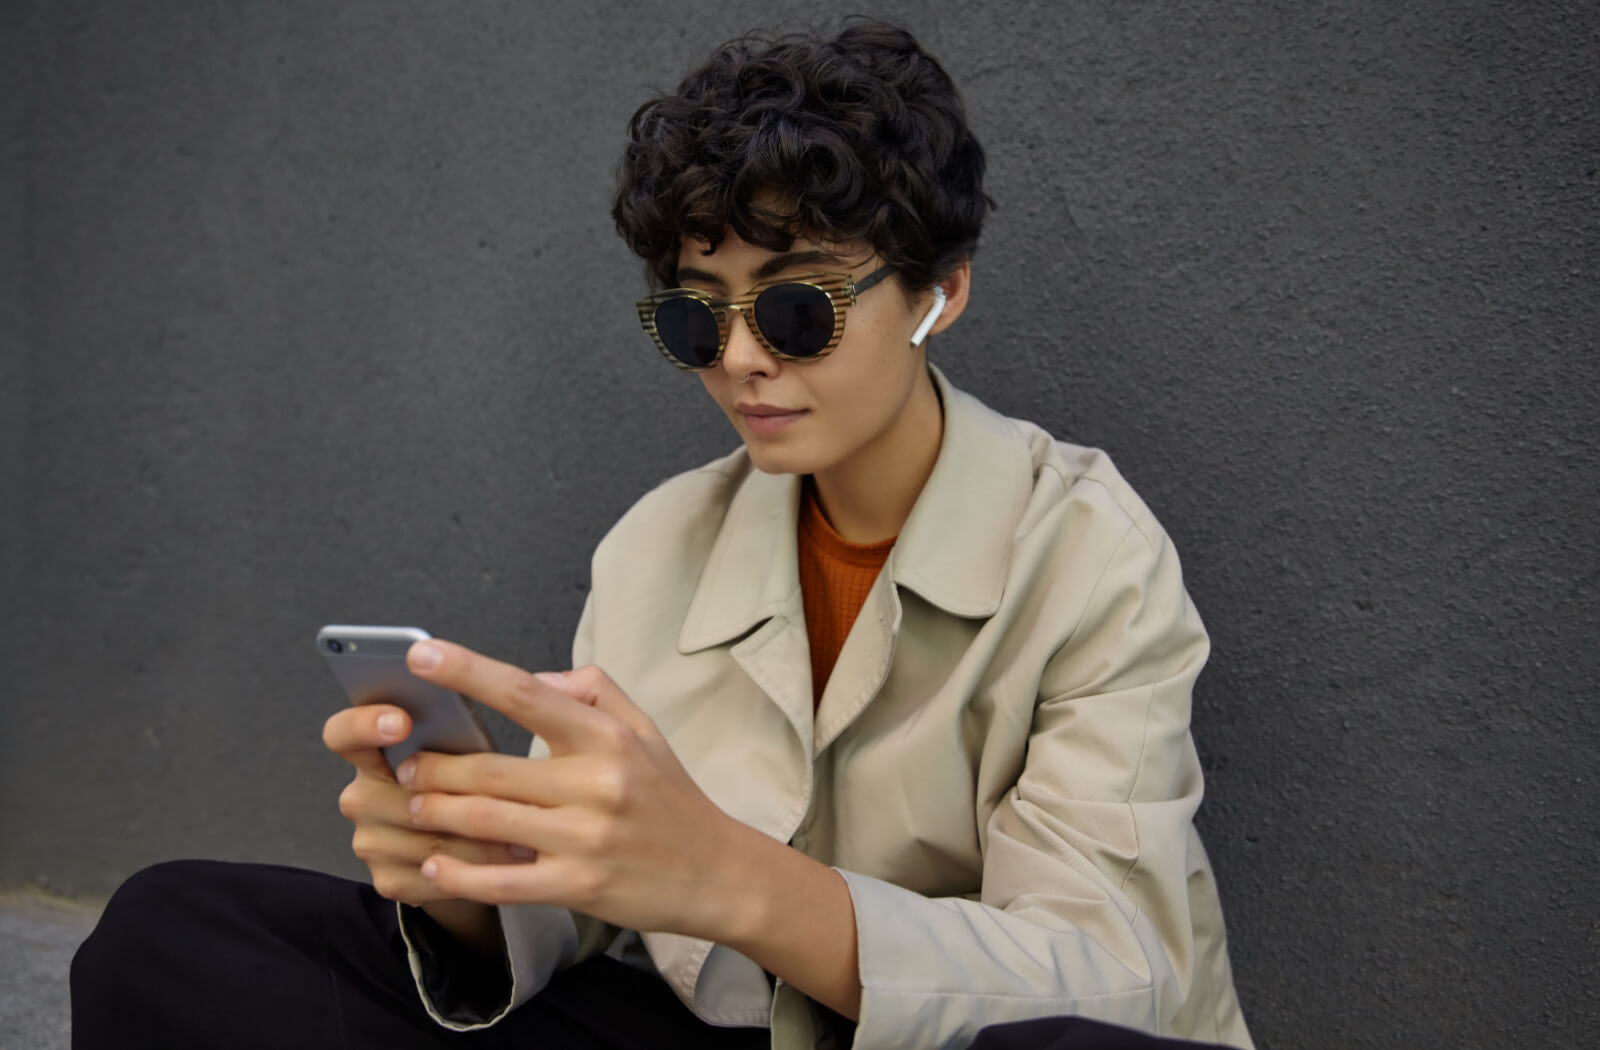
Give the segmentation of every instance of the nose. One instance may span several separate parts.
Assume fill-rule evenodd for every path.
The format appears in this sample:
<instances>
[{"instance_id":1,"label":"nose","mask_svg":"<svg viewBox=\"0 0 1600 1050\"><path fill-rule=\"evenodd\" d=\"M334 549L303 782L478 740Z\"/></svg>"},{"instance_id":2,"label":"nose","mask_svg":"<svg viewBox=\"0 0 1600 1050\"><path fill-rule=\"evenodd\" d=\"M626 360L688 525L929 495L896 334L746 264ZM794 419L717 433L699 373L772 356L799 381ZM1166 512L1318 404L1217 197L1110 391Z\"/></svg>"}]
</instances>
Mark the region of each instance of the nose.
<instances>
[{"instance_id":1,"label":"nose","mask_svg":"<svg viewBox=\"0 0 1600 1050\"><path fill-rule=\"evenodd\" d=\"M770 379L775 375L782 364L764 348L751 330L749 321L744 309L730 308L728 339L720 364L735 380L742 380L748 376L760 375Z\"/></svg>"}]
</instances>

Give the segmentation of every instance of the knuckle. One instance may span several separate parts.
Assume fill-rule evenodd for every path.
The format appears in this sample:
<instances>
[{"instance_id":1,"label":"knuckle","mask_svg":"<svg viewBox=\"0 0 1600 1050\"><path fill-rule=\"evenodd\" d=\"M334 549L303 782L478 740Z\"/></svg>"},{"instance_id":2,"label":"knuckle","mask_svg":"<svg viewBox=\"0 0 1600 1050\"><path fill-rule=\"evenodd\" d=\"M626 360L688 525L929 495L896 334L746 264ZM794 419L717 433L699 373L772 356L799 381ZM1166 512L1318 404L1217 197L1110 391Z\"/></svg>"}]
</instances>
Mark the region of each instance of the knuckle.
<instances>
[{"instance_id":1,"label":"knuckle","mask_svg":"<svg viewBox=\"0 0 1600 1050\"><path fill-rule=\"evenodd\" d=\"M481 770L475 768L472 775L484 794L499 797L506 797L512 792L516 780L508 770L497 764L482 765Z\"/></svg>"},{"instance_id":2,"label":"knuckle","mask_svg":"<svg viewBox=\"0 0 1600 1050\"><path fill-rule=\"evenodd\" d=\"M341 814L353 821L359 821L371 817L374 810L381 802L381 787L365 774L358 774L341 791L338 802Z\"/></svg>"},{"instance_id":3,"label":"knuckle","mask_svg":"<svg viewBox=\"0 0 1600 1050\"><path fill-rule=\"evenodd\" d=\"M441 760L450 764L438 767L438 774L441 779L440 789L478 794L491 793L484 790L488 786L498 784L505 778L494 761L495 756L487 753L463 755L440 756Z\"/></svg>"},{"instance_id":4,"label":"knuckle","mask_svg":"<svg viewBox=\"0 0 1600 1050\"><path fill-rule=\"evenodd\" d=\"M480 796L463 800L461 816L461 829L473 837L481 839L496 839L503 838L506 832L502 807L495 799Z\"/></svg>"},{"instance_id":5,"label":"knuckle","mask_svg":"<svg viewBox=\"0 0 1600 1050\"><path fill-rule=\"evenodd\" d=\"M373 828L359 825L351 836L351 848L354 855L371 866L373 862L387 855L384 843L384 836Z\"/></svg>"},{"instance_id":6,"label":"knuckle","mask_svg":"<svg viewBox=\"0 0 1600 1050\"><path fill-rule=\"evenodd\" d=\"M583 827L579 833L579 838L587 852L597 856L607 856L612 854L619 844L618 828L614 821L602 819L590 822Z\"/></svg>"},{"instance_id":7,"label":"knuckle","mask_svg":"<svg viewBox=\"0 0 1600 1050\"><path fill-rule=\"evenodd\" d=\"M381 867L372 869L372 881L374 889L380 896L393 900L398 900L404 892L404 880L392 869L388 867Z\"/></svg>"},{"instance_id":8,"label":"knuckle","mask_svg":"<svg viewBox=\"0 0 1600 1050\"><path fill-rule=\"evenodd\" d=\"M630 727L618 720L611 720L596 728L603 741L603 745L610 753L619 754L626 752L637 739Z\"/></svg>"},{"instance_id":9,"label":"knuckle","mask_svg":"<svg viewBox=\"0 0 1600 1050\"><path fill-rule=\"evenodd\" d=\"M446 820L450 830L465 836L476 836L481 830L485 822L484 814L485 810L482 799L461 797L453 799Z\"/></svg>"},{"instance_id":10,"label":"knuckle","mask_svg":"<svg viewBox=\"0 0 1600 1050\"><path fill-rule=\"evenodd\" d=\"M360 779L350 781L341 792L338 798L338 805L341 815L350 820L356 820L360 813L363 793L360 788Z\"/></svg>"},{"instance_id":11,"label":"knuckle","mask_svg":"<svg viewBox=\"0 0 1600 1050\"><path fill-rule=\"evenodd\" d=\"M513 677L509 690L509 698L517 708L525 710L539 707L541 691L544 687L533 675L521 672Z\"/></svg>"},{"instance_id":12,"label":"knuckle","mask_svg":"<svg viewBox=\"0 0 1600 1050\"><path fill-rule=\"evenodd\" d=\"M332 752L344 756L354 749L353 719L361 713L354 709L345 709L334 714L325 721L322 736L324 745Z\"/></svg>"},{"instance_id":13,"label":"knuckle","mask_svg":"<svg viewBox=\"0 0 1600 1050\"><path fill-rule=\"evenodd\" d=\"M593 774L592 783L596 798L606 810L621 810L627 804L630 793L629 779L625 770L617 763L607 762L599 765Z\"/></svg>"},{"instance_id":14,"label":"knuckle","mask_svg":"<svg viewBox=\"0 0 1600 1050\"><path fill-rule=\"evenodd\" d=\"M654 720L641 712L637 727L631 730L632 738L639 744L648 748L665 748L670 751L671 747Z\"/></svg>"},{"instance_id":15,"label":"knuckle","mask_svg":"<svg viewBox=\"0 0 1600 1050\"><path fill-rule=\"evenodd\" d=\"M517 798L527 767L523 764L528 760L519 758L508 762L497 756L476 756L473 776L479 776L484 787L483 794L501 798Z\"/></svg>"}]
</instances>

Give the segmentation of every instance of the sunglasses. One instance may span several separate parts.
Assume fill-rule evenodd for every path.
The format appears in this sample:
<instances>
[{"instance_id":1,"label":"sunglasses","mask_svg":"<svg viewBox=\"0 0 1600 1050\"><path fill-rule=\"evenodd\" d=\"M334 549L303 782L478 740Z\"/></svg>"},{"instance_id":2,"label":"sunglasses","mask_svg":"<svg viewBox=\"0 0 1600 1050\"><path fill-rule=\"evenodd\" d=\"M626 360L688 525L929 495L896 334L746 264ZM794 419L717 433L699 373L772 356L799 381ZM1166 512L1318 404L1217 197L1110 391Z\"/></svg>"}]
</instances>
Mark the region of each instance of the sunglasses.
<instances>
[{"instance_id":1,"label":"sunglasses","mask_svg":"<svg viewBox=\"0 0 1600 1050\"><path fill-rule=\"evenodd\" d=\"M674 366L687 371L705 371L716 365L727 345L730 311L738 311L761 346L774 357L791 362L818 359L835 350L842 336L846 312L859 295L888 277L892 268L885 266L856 282L848 274L826 273L798 275L760 284L739 298L721 298L693 289L669 289L644 298L637 303L640 322L664 357Z\"/></svg>"}]
</instances>

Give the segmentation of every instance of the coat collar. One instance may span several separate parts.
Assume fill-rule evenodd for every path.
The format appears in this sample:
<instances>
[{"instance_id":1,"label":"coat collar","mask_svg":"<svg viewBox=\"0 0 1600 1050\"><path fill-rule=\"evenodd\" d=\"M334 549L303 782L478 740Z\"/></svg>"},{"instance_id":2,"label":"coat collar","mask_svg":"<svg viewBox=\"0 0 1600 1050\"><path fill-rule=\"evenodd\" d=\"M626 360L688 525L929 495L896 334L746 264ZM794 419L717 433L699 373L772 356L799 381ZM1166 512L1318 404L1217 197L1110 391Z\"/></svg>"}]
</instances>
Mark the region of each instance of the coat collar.
<instances>
[{"instance_id":1,"label":"coat collar","mask_svg":"<svg viewBox=\"0 0 1600 1050\"><path fill-rule=\"evenodd\" d=\"M1000 604L1010 560L1012 536L1032 488L1031 455L1016 424L949 384L940 371L929 366L944 409L944 425L939 457L885 565L894 582L952 615L975 618L991 616ZM796 543L801 478L795 475L768 475L754 469L740 452L746 475L735 490L679 636L679 650L686 654L732 641L772 616L782 615L797 623L803 621Z\"/></svg>"}]
</instances>

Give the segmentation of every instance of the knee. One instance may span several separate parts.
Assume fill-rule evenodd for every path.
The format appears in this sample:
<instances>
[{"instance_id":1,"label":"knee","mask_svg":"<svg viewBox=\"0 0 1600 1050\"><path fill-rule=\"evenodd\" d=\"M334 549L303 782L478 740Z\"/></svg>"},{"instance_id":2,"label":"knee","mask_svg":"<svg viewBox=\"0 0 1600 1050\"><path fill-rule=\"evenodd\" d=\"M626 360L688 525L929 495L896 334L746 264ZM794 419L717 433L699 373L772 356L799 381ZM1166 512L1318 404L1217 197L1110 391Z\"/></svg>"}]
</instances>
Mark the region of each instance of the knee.
<instances>
[{"instance_id":1,"label":"knee","mask_svg":"<svg viewBox=\"0 0 1600 1050\"><path fill-rule=\"evenodd\" d=\"M143 923L167 914L189 902L209 884L216 880L218 870L226 867L215 862L195 860L178 860L159 863L140 870L123 882L108 902L100 923L118 925Z\"/></svg>"},{"instance_id":2,"label":"knee","mask_svg":"<svg viewBox=\"0 0 1600 1050\"><path fill-rule=\"evenodd\" d=\"M75 985L108 963L126 965L129 960L138 958L140 947L149 945L152 939L170 935L174 913L192 901L197 888L205 879L210 862L185 860L160 863L140 870L123 882L110 899L89 937L82 943L73 958L71 979Z\"/></svg>"}]
</instances>

